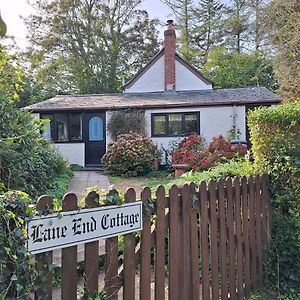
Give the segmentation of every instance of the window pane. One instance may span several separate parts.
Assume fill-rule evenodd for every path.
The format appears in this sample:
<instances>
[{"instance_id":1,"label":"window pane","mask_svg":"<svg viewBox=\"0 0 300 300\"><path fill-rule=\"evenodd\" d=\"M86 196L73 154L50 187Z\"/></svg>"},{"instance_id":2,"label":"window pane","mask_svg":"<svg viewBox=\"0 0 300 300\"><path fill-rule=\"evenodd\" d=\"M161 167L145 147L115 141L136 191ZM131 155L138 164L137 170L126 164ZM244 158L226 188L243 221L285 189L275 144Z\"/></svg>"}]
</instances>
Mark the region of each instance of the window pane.
<instances>
[{"instance_id":1,"label":"window pane","mask_svg":"<svg viewBox=\"0 0 300 300\"><path fill-rule=\"evenodd\" d=\"M92 141L100 141L104 140L103 133L103 122L101 118L99 117L92 117L89 122L89 140Z\"/></svg>"},{"instance_id":2,"label":"window pane","mask_svg":"<svg viewBox=\"0 0 300 300\"><path fill-rule=\"evenodd\" d=\"M57 134L57 140L60 141L68 141L68 118L67 114L58 114L57 113L56 118Z\"/></svg>"},{"instance_id":3,"label":"window pane","mask_svg":"<svg viewBox=\"0 0 300 300\"><path fill-rule=\"evenodd\" d=\"M174 135L178 134L182 134L183 133L182 122L182 114L169 114L169 134Z\"/></svg>"},{"instance_id":4,"label":"window pane","mask_svg":"<svg viewBox=\"0 0 300 300\"><path fill-rule=\"evenodd\" d=\"M153 121L154 119L153 130L154 135L165 135L166 133L166 116L162 115L163 116L154 116Z\"/></svg>"},{"instance_id":5,"label":"window pane","mask_svg":"<svg viewBox=\"0 0 300 300\"><path fill-rule=\"evenodd\" d=\"M198 133L198 126L197 115L195 114L186 114L185 117L185 129L186 133Z\"/></svg>"},{"instance_id":6,"label":"window pane","mask_svg":"<svg viewBox=\"0 0 300 300\"><path fill-rule=\"evenodd\" d=\"M53 119L53 115L41 115L41 119L50 120L50 122L44 124L43 137L47 140L54 140L54 134Z\"/></svg>"},{"instance_id":7,"label":"window pane","mask_svg":"<svg viewBox=\"0 0 300 300\"><path fill-rule=\"evenodd\" d=\"M81 140L82 138L82 121L80 112L75 114L71 114L70 134L70 138L72 141Z\"/></svg>"}]
</instances>

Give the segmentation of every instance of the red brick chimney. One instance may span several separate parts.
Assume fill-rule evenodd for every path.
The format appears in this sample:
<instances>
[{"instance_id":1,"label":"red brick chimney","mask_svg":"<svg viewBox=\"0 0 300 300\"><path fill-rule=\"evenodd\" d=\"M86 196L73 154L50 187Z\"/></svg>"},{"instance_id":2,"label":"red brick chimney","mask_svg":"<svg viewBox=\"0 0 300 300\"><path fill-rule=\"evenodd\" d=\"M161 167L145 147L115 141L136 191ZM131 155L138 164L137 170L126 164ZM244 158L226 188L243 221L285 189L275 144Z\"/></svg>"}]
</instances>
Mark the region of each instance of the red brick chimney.
<instances>
[{"instance_id":1,"label":"red brick chimney","mask_svg":"<svg viewBox=\"0 0 300 300\"><path fill-rule=\"evenodd\" d=\"M175 78L175 62L176 40L176 36L174 27L173 22L173 20L168 20L167 23L167 28L164 33L164 40L165 62L165 90L168 91L175 91L175 83L176 85Z\"/></svg>"}]
</instances>

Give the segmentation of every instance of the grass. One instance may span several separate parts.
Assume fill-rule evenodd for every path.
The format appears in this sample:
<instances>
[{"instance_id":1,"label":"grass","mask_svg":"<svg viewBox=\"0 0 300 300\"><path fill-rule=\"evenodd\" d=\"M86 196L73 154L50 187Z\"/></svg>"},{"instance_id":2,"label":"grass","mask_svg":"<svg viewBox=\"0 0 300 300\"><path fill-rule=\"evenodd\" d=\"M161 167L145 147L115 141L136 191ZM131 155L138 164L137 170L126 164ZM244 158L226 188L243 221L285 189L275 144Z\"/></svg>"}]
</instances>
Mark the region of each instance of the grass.
<instances>
[{"instance_id":1,"label":"grass","mask_svg":"<svg viewBox=\"0 0 300 300\"><path fill-rule=\"evenodd\" d=\"M116 189L120 189L125 191L128 187L132 187L136 189L137 193L141 191L143 187L148 187L152 190L153 194L159 185L163 185L167 189L171 188L173 184L180 185L193 182L198 184L202 181L208 181L211 179L216 179L222 177L228 177L241 176L254 175L255 173L254 169L249 161L232 161L225 163L221 164L208 171L198 172L193 172L191 171L185 174L185 176L178 179L174 178L174 171L165 171L151 172L141 177L133 177L129 178L116 176L109 176L110 182L114 185Z\"/></svg>"},{"instance_id":2,"label":"grass","mask_svg":"<svg viewBox=\"0 0 300 300\"><path fill-rule=\"evenodd\" d=\"M72 171L69 169L68 168L65 172L57 176L53 182L51 183L50 187L47 191L46 194L54 198L58 199L62 199L64 195L67 191L71 180L74 175L73 171Z\"/></svg>"},{"instance_id":3,"label":"grass","mask_svg":"<svg viewBox=\"0 0 300 300\"><path fill-rule=\"evenodd\" d=\"M268 300L268 298L266 294L262 292L257 292L257 293L250 295L250 297L246 299L249 300Z\"/></svg>"}]
</instances>

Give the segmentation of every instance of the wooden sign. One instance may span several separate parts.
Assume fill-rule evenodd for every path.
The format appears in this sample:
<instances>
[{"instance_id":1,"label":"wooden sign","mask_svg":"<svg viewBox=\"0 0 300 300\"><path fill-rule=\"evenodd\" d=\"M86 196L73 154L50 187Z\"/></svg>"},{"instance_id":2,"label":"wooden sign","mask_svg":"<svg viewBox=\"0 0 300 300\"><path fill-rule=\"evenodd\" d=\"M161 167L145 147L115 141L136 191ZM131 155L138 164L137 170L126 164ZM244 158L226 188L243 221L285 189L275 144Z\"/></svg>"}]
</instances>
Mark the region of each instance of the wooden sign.
<instances>
[{"instance_id":1,"label":"wooden sign","mask_svg":"<svg viewBox=\"0 0 300 300\"><path fill-rule=\"evenodd\" d=\"M121 205L122 206L107 206L96 208L73 211L63 212L40 217L36 217L27 223L27 232L28 236L27 247L32 254L36 254L61 248L73 246L81 243L85 243L120 235L127 234L136 231L142 230L142 202L135 202Z\"/></svg>"}]
</instances>

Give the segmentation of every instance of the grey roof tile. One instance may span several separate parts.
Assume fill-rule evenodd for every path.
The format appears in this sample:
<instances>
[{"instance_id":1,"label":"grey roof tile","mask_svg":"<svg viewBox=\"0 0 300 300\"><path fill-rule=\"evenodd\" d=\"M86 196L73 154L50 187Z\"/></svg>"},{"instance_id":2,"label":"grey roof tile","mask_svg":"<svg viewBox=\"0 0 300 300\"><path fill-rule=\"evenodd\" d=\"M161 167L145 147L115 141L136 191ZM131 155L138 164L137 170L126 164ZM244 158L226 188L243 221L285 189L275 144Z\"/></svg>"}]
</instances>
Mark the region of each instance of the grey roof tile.
<instances>
[{"instance_id":1,"label":"grey roof tile","mask_svg":"<svg viewBox=\"0 0 300 300\"><path fill-rule=\"evenodd\" d=\"M183 107L203 106L226 105L230 105L235 104L239 105L248 104L273 103L277 103L283 100L272 92L263 87L253 87L251 88L217 89L213 90L192 91L172 93L169 92L157 93L123 94L105 94L83 95L60 95L42 102L28 106L25 108L34 112L72 110L111 110L125 108L160 108Z\"/></svg>"}]
</instances>

